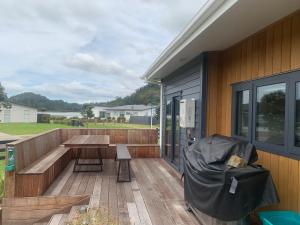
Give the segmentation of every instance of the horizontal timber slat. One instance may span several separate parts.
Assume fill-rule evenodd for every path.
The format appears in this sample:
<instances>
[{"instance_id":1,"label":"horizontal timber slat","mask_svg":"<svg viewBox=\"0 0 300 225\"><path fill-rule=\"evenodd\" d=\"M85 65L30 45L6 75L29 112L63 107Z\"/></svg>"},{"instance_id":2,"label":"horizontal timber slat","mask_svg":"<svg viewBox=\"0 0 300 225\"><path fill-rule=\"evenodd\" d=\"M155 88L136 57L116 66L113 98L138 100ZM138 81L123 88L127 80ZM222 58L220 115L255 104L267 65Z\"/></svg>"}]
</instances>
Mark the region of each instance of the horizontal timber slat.
<instances>
[{"instance_id":1,"label":"horizontal timber slat","mask_svg":"<svg viewBox=\"0 0 300 225\"><path fill-rule=\"evenodd\" d=\"M47 221L54 214L64 212L68 212L73 205L85 204L89 202L89 195L75 195L71 196L48 196L36 197L14 198L4 198L2 204L3 213L2 211L3 219L3 224L8 225L30 225L39 221L43 220L43 219Z\"/></svg>"}]
</instances>

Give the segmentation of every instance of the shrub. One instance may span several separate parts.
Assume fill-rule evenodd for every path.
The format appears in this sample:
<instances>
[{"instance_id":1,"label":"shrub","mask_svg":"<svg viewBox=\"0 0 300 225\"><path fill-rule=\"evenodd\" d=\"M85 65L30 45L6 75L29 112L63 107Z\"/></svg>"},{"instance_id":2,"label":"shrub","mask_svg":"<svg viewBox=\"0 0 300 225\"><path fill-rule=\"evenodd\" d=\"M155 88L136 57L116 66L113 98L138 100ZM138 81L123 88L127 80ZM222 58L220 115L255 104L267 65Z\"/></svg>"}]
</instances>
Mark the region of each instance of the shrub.
<instances>
[{"instance_id":1,"label":"shrub","mask_svg":"<svg viewBox=\"0 0 300 225\"><path fill-rule=\"evenodd\" d=\"M123 116L121 116L117 118L117 123L125 123L126 122L126 118Z\"/></svg>"},{"instance_id":2,"label":"shrub","mask_svg":"<svg viewBox=\"0 0 300 225\"><path fill-rule=\"evenodd\" d=\"M0 177L0 198L1 200L4 196L4 177L2 174Z\"/></svg>"},{"instance_id":3,"label":"shrub","mask_svg":"<svg viewBox=\"0 0 300 225\"><path fill-rule=\"evenodd\" d=\"M109 214L107 209L101 208L89 208L86 213L81 213L77 212L76 216L70 221L67 221L66 225L81 225L85 224L92 225L117 225L116 219L109 217Z\"/></svg>"},{"instance_id":4,"label":"shrub","mask_svg":"<svg viewBox=\"0 0 300 225\"><path fill-rule=\"evenodd\" d=\"M69 119L68 124L68 125L73 126L78 126L76 127L80 126L83 126L83 123L78 119Z\"/></svg>"},{"instance_id":5,"label":"shrub","mask_svg":"<svg viewBox=\"0 0 300 225\"><path fill-rule=\"evenodd\" d=\"M51 118L50 114L38 114L37 117L37 123L50 123L50 116Z\"/></svg>"}]
</instances>

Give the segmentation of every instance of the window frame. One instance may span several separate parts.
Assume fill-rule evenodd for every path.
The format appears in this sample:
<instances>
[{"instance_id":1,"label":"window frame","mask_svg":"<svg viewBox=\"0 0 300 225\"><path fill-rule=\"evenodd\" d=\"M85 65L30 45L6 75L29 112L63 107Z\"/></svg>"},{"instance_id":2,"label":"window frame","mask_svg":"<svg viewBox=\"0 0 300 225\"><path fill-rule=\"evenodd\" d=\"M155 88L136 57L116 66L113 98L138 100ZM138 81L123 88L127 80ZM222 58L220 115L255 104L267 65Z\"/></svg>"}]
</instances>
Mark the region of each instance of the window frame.
<instances>
[{"instance_id":1,"label":"window frame","mask_svg":"<svg viewBox=\"0 0 300 225\"><path fill-rule=\"evenodd\" d=\"M235 138L248 141L254 144L258 149L275 154L284 156L300 160L300 147L295 146L295 132L296 110L296 85L298 81L300 84L300 70L295 70L284 73L276 74L269 77L260 78L255 80L245 81L237 83L232 84L232 95L231 132L231 136ZM286 84L285 119L284 130L284 145L281 146L274 144L258 141L255 140L256 125L257 99L257 88L259 87L277 84L284 83ZM240 91L244 91L249 89L249 129L248 138L236 135L237 119L237 93Z\"/></svg>"},{"instance_id":2,"label":"window frame","mask_svg":"<svg viewBox=\"0 0 300 225\"><path fill-rule=\"evenodd\" d=\"M289 126L290 128L292 127L293 129L289 129L290 132L288 140L289 145L288 147L291 153L300 156L300 147L297 147L295 144L295 132L296 112L296 83L300 82L300 71L296 71L291 73L290 86L289 95L291 98L291 100L289 104L290 108L289 115Z\"/></svg>"},{"instance_id":3,"label":"window frame","mask_svg":"<svg viewBox=\"0 0 300 225\"><path fill-rule=\"evenodd\" d=\"M252 117L252 143L258 148L263 150L272 152L280 154L281 153L285 154L286 151L287 153L288 141L288 132L289 134L288 125L289 113L288 109L289 101L289 82L287 77L280 76L276 76L274 77L270 77L257 80L253 82L253 99L252 104L253 110ZM256 125L257 101L257 89L260 87L278 84L281 84L279 83L284 83L286 84L285 99L285 113L284 130L285 128L284 135L284 145L278 145L255 140L256 134Z\"/></svg>"},{"instance_id":4,"label":"window frame","mask_svg":"<svg viewBox=\"0 0 300 225\"><path fill-rule=\"evenodd\" d=\"M246 141L251 140L252 134L251 128L252 106L252 82L249 82L245 83L240 83L233 86L232 95L232 120L231 118L232 124L231 129L232 137L242 140ZM248 136L246 137L240 136L236 134L238 110L237 112L237 96L238 92L247 91L245 90L249 90L249 106L248 125Z\"/></svg>"}]
</instances>

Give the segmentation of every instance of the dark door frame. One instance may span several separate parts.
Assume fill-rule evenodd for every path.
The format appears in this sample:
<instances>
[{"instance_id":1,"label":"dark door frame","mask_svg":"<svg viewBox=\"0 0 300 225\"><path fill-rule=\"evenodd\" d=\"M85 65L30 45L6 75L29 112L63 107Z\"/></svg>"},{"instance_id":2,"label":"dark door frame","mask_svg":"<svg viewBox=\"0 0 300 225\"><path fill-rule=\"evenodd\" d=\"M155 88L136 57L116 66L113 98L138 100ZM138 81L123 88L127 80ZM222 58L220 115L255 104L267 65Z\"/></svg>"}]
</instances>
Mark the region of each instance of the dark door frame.
<instances>
[{"instance_id":1,"label":"dark door frame","mask_svg":"<svg viewBox=\"0 0 300 225\"><path fill-rule=\"evenodd\" d=\"M172 122L171 129L171 151L170 156L166 156L165 152L164 150L163 158L168 162L175 168L178 170L179 170L180 166L180 128L179 130L179 134L177 138L179 138L178 143L179 141L179 153L178 151L179 156L179 160L177 164L175 163L174 162L174 155L176 143L175 137L176 139L176 126L174 126L174 124L176 125L176 120L174 99L179 98L179 102L182 98L182 91L179 92L173 93L167 96L166 97L165 102L171 100L171 124ZM164 146L165 144L165 140L164 141ZM165 138L165 134L164 137Z\"/></svg>"}]
</instances>

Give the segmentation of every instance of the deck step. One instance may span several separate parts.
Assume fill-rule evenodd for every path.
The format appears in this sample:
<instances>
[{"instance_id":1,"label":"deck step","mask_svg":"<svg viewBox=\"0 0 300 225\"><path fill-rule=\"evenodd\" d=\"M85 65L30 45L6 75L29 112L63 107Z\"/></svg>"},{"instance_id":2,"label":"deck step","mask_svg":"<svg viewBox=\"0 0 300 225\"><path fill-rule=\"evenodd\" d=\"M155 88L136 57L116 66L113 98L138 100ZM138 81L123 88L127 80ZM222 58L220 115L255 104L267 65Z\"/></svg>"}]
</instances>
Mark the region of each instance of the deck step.
<instances>
[{"instance_id":1,"label":"deck step","mask_svg":"<svg viewBox=\"0 0 300 225\"><path fill-rule=\"evenodd\" d=\"M69 213L72 206L77 205L83 205L89 203L90 195L77 195L75 196L41 196L37 197L15 198L2 198L2 206L3 212L2 214L3 224L10 224L31 225L35 223L39 223L50 220L52 216L56 214L60 214Z\"/></svg>"},{"instance_id":2,"label":"deck step","mask_svg":"<svg viewBox=\"0 0 300 225\"><path fill-rule=\"evenodd\" d=\"M66 214L56 214L52 216L51 219L47 225L64 225L64 223L66 219L69 216Z\"/></svg>"}]
</instances>

